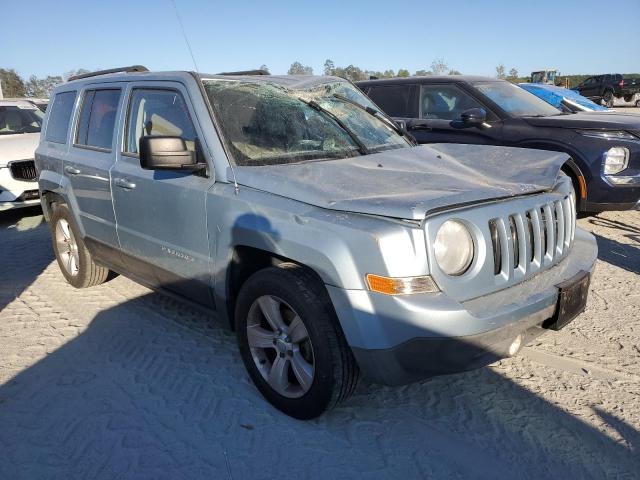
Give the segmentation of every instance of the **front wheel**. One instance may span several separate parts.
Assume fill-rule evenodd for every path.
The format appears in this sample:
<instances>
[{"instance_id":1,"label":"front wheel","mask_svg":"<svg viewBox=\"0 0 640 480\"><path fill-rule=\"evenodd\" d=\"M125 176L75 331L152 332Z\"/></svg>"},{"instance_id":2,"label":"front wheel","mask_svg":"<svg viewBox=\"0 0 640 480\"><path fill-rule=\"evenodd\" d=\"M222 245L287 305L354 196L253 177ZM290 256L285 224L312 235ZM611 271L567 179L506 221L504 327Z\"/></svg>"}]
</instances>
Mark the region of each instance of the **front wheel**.
<instances>
[{"instance_id":1,"label":"front wheel","mask_svg":"<svg viewBox=\"0 0 640 480\"><path fill-rule=\"evenodd\" d=\"M350 396L358 380L358 368L340 328L332 306L322 285L315 276L298 265L286 263L276 267L272 267L259 271L247 280L238 295L235 319L236 333L242 359L253 382L268 401L278 409L294 418L309 419L319 416Z\"/></svg>"},{"instance_id":2,"label":"front wheel","mask_svg":"<svg viewBox=\"0 0 640 480\"><path fill-rule=\"evenodd\" d=\"M100 284L107 280L110 272L107 268L96 264L81 237L76 227L71 214L67 206L63 204L58 204L54 207L51 219L51 227L54 253L61 271L68 283L77 288L84 288Z\"/></svg>"}]
</instances>

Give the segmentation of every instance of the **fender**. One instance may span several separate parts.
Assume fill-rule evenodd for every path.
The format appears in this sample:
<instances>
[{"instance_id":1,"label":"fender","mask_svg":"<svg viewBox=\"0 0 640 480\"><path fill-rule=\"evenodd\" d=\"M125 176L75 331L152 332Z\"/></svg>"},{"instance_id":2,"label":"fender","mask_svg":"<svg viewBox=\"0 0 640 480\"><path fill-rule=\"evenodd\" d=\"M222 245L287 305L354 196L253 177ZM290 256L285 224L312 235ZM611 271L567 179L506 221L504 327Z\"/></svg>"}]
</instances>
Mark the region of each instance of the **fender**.
<instances>
[{"instance_id":1,"label":"fender","mask_svg":"<svg viewBox=\"0 0 640 480\"><path fill-rule=\"evenodd\" d=\"M525 148L530 148L548 150L560 151L567 154L571 157L563 166L563 171L571 176L574 182L574 188L578 196L579 206L580 209L584 207L587 197L587 181L590 177L588 168L585 168L586 162L580 153L573 148L563 143L546 140L536 140L534 141L526 141L518 143L517 146Z\"/></svg>"}]
</instances>

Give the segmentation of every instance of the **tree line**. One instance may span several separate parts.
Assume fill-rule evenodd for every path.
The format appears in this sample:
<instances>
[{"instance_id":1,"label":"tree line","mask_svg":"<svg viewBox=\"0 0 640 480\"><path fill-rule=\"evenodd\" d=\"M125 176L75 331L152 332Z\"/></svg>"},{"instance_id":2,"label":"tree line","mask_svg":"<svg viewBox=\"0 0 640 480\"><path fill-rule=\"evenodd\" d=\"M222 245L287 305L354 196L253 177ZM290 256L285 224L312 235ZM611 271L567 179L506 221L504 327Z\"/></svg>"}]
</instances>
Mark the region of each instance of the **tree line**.
<instances>
[{"instance_id":1,"label":"tree line","mask_svg":"<svg viewBox=\"0 0 640 480\"><path fill-rule=\"evenodd\" d=\"M89 70L83 69L71 70L61 75L50 75L40 78L34 75L25 80L13 69L0 68L0 79L2 91L5 98L49 98L54 88L68 80L71 76L89 72Z\"/></svg>"},{"instance_id":2,"label":"tree line","mask_svg":"<svg viewBox=\"0 0 640 480\"><path fill-rule=\"evenodd\" d=\"M62 75L49 75L40 78L34 75L25 80L13 69L0 68L0 80L3 94L5 98L49 98L53 89L68 80L71 76L90 72L84 69L69 70ZM432 61L428 69L420 69L412 73L407 69L401 68L397 70L389 69L382 71L363 69L352 64L345 66L337 66L330 58L324 62L323 74L344 78L354 82L374 78L388 78L432 75L461 75L460 71L449 67L446 61L440 58ZM495 77L515 83L526 83L531 79L527 76L522 78L516 68L512 68L507 71L505 65L501 64L495 67ZM558 74L556 80L557 84L571 88L576 86L591 75L562 75ZM314 74L313 68L294 60L287 73L291 75L297 74L308 75ZM640 74L625 74L626 77L640 77ZM270 71L266 65L261 65L260 70Z\"/></svg>"}]
</instances>

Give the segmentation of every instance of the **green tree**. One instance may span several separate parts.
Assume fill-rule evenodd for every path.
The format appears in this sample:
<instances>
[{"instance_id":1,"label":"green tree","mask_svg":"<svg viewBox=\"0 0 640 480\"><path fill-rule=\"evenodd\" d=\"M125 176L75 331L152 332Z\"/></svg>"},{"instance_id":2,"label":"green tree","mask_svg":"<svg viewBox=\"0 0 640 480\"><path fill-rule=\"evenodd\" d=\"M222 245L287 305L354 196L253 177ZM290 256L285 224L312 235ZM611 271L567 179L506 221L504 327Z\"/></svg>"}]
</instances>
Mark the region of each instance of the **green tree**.
<instances>
[{"instance_id":1,"label":"green tree","mask_svg":"<svg viewBox=\"0 0 640 480\"><path fill-rule=\"evenodd\" d=\"M511 68L509 72L508 77L510 80L514 80L518 79L518 70L515 68Z\"/></svg>"},{"instance_id":2,"label":"green tree","mask_svg":"<svg viewBox=\"0 0 640 480\"><path fill-rule=\"evenodd\" d=\"M288 75L313 75L313 71L312 67L304 65L297 61L294 61L291 65L288 71Z\"/></svg>"},{"instance_id":3,"label":"green tree","mask_svg":"<svg viewBox=\"0 0 640 480\"><path fill-rule=\"evenodd\" d=\"M25 96L25 85L23 79L16 73L14 69L6 69L0 68L0 79L3 95L7 98L16 97L20 98Z\"/></svg>"},{"instance_id":4,"label":"green tree","mask_svg":"<svg viewBox=\"0 0 640 480\"><path fill-rule=\"evenodd\" d=\"M463 74L459 71L454 69L450 69L452 70L449 70L448 75L461 75Z\"/></svg>"},{"instance_id":5,"label":"green tree","mask_svg":"<svg viewBox=\"0 0 640 480\"><path fill-rule=\"evenodd\" d=\"M54 88L64 82L63 78L60 76L48 76L42 79L38 78L33 74L25 84L25 93L27 97L36 98L49 98Z\"/></svg>"},{"instance_id":6,"label":"green tree","mask_svg":"<svg viewBox=\"0 0 640 480\"><path fill-rule=\"evenodd\" d=\"M496 73L496 77L500 79L506 79L505 68L503 64L499 64L495 69Z\"/></svg>"},{"instance_id":7,"label":"green tree","mask_svg":"<svg viewBox=\"0 0 640 480\"><path fill-rule=\"evenodd\" d=\"M410 76L410 72L406 69L399 69L397 73L397 77L408 77Z\"/></svg>"},{"instance_id":8,"label":"green tree","mask_svg":"<svg viewBox=\"0 0 640 480\"><path fill-rule=\"evenodd\" d=\"M324 64L324 74L327 75L334 75L335 69L335 65L333 61L329 59L327 59Z\"/></svg>"},{"instance_id":9,"label":"green tree","mask_svg":"<svg viewBox=\"0 0 640 480\"><path fill-rule=\"evenodd\" d=\"M266 73L270 73L268 66L266 64L262 64L259 69L268 72Z\"/></svg>"},{"instance_id":10,"label":"green tree","mask_svg":"<svg viewBox=\"0 0 640 480\"><path fill-rule=\"evenodd\" d=\"M426 70L422 69L423 70L418 70L413 74L416 76L425 76L432 75L432 73L430 70Z\"/></svg>"},{"instance_id":11,"label":"green tree","mask_svg":"<svg viewBox=\"0 0 640 480\"><path fill-rule=\"evenodd\" d=\"M449 68L446 62L441 58L437 59L435 59L431 64L431 72L435 75L441 75L445 73L445 72L449 70Z\"/></svg>"}]
</instances>

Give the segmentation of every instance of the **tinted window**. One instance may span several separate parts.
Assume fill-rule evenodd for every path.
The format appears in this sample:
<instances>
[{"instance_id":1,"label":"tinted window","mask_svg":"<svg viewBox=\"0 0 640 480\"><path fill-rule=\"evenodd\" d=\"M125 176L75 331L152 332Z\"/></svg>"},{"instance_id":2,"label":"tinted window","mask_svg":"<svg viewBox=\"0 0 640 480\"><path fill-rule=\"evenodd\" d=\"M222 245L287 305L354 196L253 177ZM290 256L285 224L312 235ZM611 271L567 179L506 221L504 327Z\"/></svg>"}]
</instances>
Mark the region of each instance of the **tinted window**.
<instances>
[{"instance_id":1,"label":"tinted window","mask_svg":"<svg viewBox=\"0 0 640 480\"><path fill-rule=\"evenodd\" d=\"M118 105L121 93L120 89L106 89L104 90L90 90L86 92L81 111L76 138L76 144L100 148L110 150L113 142L114 129Z\"/></svg>"},{"instance_id":2,"label":"tinted window","mask_svg":"<svg viewBox=\"0 0 640 480\"><path fill-rule=\"evenodd\" d=\"M421 118L430 119L456 120L461 118L461 113L472 108L485 108L479 102L455 85L436 84L432 85L426 84L421 87L420 103L421 107Z\"/></svg>"},{"instance_id":3,"label":"tinted window","mask_svg":"<svg viewBox=\"0 0 640 480\"><path fill-rule=\"evenodd\" d=\"M411 85L389 85L387 86L372 86L369 91L369 96L384 112L393 117L417 117L414 104L415 92L415 86Z\"/></svg>"},{"instance_id":4,"label":"tinted window","mask_svg":"<svg viewBox=\"0 0 640 480\"><path fill-rule=\"evenodd\" d=\"M189 150L195 151L196 132L185 103L182 97L178 92L166 90L149 90L135 89L131 95L125 151L131 153L138 153L139 139L143 136L179 136L185 141Z\"/></svg>"},{"instance_id":5,"label":"tinted window","mask_svg":"<svg viewBox=\"0 0 640 480\"><path fill-rule=\"evenodd\" d=\"M66 143L72 109L75 101L76 95L76 91L57 93L54 98L46 129L46 140L57 143Z\"/></svg>"}]
</instances>

